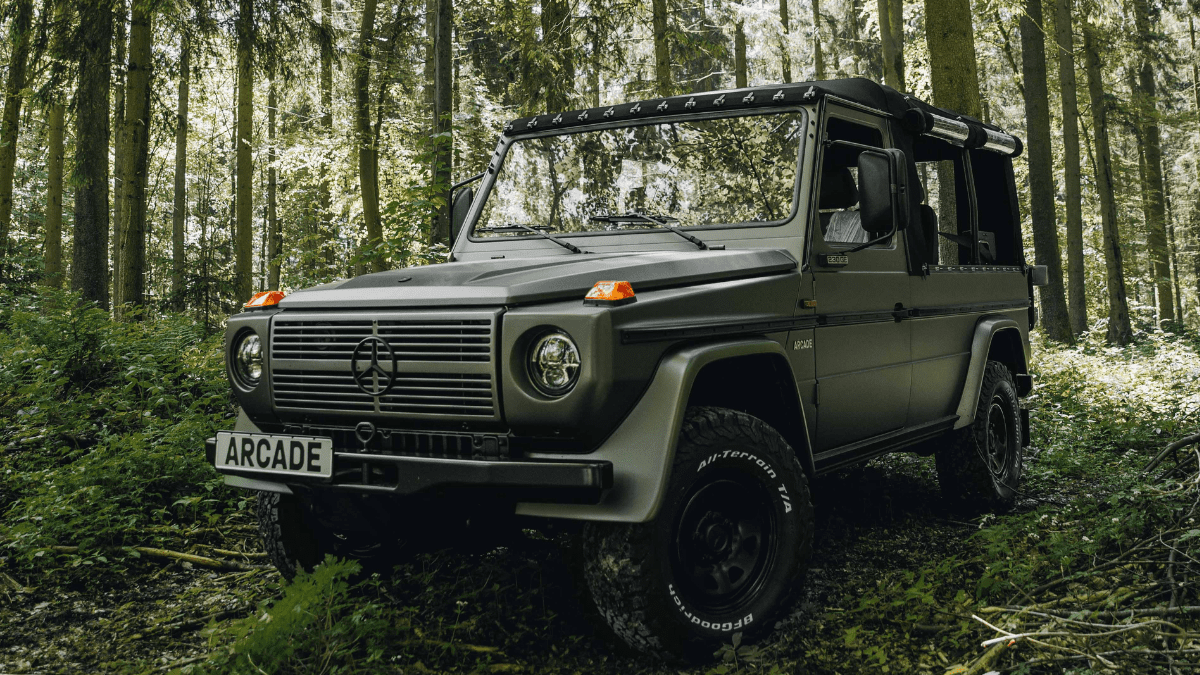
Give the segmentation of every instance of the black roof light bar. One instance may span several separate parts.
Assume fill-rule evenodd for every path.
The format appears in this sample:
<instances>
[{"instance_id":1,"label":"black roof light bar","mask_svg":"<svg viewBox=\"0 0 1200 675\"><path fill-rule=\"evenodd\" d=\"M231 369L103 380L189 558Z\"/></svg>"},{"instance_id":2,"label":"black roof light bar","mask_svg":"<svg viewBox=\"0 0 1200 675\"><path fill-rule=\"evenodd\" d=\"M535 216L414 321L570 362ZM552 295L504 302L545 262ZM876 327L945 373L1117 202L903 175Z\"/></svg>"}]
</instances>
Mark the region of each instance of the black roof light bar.
<instances>
[{"instance_id":1,"label":"black roof light bar","mask_svg":"<svg viewBox=\"0 0 1200 675\"><path fill-rule=\"evenodd\" d=\"M631 123L688 113L708 113L723 114L734 111L787 107L810 104L825 96L829 96L876 110L899 120L910 132L932 136L962 147L982 149L1010 156L1019 155L1023 149L1022 141L998 128L975 119L939 108L867 79L847 79L774 85L690 94L518 118L505 125L504 135L511 138L523 135L607 123Z\"/></svg>"}]
</instances>

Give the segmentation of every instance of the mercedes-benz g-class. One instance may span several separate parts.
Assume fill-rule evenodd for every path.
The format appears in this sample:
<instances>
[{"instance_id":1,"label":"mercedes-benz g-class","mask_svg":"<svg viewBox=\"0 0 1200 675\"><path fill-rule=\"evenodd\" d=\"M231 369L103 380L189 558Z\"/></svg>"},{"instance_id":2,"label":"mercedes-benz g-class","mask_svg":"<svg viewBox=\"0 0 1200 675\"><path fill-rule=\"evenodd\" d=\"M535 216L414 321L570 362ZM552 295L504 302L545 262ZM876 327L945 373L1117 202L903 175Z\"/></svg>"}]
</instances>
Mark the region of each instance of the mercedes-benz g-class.
<instances>
[{"instance_id":1,"label":"mercedes-benz g-class","mask_svg":"<svg viewBox=\"0 0 1200 675\"><path fill-rule=\"evenodd\" d=\"M411 548L472 522L519 516L582 521L583 577L601 617L635 649L664 656L703 656L738 632L750 639L770 630L801 588L814 530L810 484L830 472L897 450L934 452L940 484L949 499L977 509L1004 508L1013 502L1029 432L1020 398L1030 391L1028 330L1035 320L1032 291L1046 271L1026 264L1012 161L1022 143L996 127L934 107L867 80L855 79L719 91L526 117L508 124L476 187L462 184L452 200L454 240L448 262L361 276L289 294L263 293L227 323L228 376L242 408L235 427L208 442L209 458L230 485L260 492L257 509L266 550L284 575L336 555L393 555L399 541Z\"/></svg>"}]
</instances>

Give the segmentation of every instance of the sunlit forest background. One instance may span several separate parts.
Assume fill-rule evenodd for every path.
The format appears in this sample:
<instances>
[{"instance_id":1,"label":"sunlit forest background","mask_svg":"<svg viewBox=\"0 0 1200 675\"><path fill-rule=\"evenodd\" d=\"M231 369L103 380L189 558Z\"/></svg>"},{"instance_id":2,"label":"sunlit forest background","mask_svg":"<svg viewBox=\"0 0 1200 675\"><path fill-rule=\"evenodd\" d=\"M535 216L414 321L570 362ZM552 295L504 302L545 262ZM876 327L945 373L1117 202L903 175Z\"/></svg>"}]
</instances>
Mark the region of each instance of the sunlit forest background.
<instances>
[{"instance_id":1,"label":"sunlit forest background","mask_svg":"<svg viewBox=\"0 0 1200 675\"><path fill-rule=\"evenodd\" d=\"M1030 262L1055 259L1046 321L1066 325L1065 296L1073 334L1108 318L1112 290L1103 234L1104 186L1096 168L1110 153L1113 217L1133 322L1200 321L1200 176L1194 4L1143 0L1028 3L984 0L957 14L958 3L848 0L653 0L649 2L541 0L429 0L424 4L334 0L144 1L8 0L0 10L0 61L5 89L0 165L0 241L5 243L2 275L7 284L65 284L118 313L125 304L186 310L210 325L255 290L299 287L367 271L445 259L449 186L480 171L505 121L520 115L717 88L830 78L867 77L1006 128L1051 154L1044 171L1035 149L1018 159ZM967 74L974 59L978 96L963 95L956 80L938 90L937 65ZM1094 54L1099 91L1091 91L1088 55ZM1103 107L1105 134L1096 135L1096 103Z\"/></svg>"}]
</instances>

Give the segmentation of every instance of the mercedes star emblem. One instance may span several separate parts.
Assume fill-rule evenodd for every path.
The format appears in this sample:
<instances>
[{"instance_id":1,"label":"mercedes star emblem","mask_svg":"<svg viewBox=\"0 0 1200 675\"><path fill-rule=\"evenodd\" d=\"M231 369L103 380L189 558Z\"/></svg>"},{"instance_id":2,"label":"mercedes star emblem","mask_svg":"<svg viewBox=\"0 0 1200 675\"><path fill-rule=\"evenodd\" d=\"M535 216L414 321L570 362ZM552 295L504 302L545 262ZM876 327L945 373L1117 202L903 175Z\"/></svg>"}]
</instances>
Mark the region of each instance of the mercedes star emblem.
<instances>
[{"instance_id":1,"label":"mercedes star emblem","mask_svg":"<svg viewBox=\"0 0 1200 675\"><path fill-rule=\"evenodd\" d=\"M395 356L390 346L384 339L377 336L369 336L358 343L352 354L351 363L351 372L355 383L361 391L371 396L380 396L389 391L394 382ZM382 365L381 356L390 367L386 368ZM360 362L365 366L360 371Z\"/></svg>"}]
</instances>

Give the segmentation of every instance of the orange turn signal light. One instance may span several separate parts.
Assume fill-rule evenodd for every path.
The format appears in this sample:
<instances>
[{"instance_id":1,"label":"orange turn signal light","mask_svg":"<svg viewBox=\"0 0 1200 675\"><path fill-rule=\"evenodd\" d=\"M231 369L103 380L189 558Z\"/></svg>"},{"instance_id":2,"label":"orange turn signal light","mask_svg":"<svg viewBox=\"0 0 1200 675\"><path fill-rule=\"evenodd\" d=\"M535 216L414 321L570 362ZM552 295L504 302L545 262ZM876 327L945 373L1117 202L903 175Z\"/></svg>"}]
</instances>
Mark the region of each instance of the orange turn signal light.
<instances>
[{"instance_id":1,"label":"orange turn signal light","mask_svg":"<svg viewBox=\"0 0 1200 675\"><path fill-rule=\"evenodd\" d=\"M584 304L594 306L618 306L632 303L636 301L636 297L631 285L628 281L598 281L585 296Z\"/></svg>"},{"instance_id":2,"label":"orange turn signal light","mask_svg":"<svg viewBox=\"0 0 1200 675\"><path fill-rule=\"evenodd\" d=\"M255 294L250 301L244 304L244 308L251 309L262 309L276 306L286 295L280 291L263 291Z\"/></svg>"}]
</instances>

